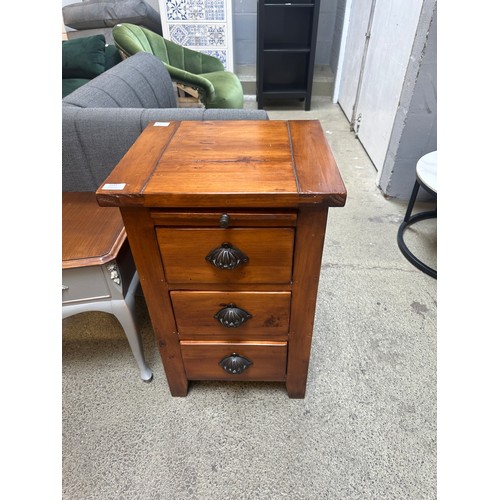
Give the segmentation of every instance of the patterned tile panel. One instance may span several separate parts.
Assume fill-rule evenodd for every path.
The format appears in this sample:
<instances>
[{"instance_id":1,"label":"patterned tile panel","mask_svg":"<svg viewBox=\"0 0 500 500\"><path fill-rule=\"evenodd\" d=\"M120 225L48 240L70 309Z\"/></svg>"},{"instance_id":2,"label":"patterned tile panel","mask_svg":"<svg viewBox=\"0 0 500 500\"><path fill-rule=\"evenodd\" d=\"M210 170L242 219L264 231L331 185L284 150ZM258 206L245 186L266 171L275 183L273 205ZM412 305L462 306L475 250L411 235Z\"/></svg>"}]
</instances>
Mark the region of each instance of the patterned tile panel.
<instances>
[{"instance_id":1,"label":"patterned tile panel","mask_svg":"<svg viewBox=\"0 0 500 500\"><path fill-rule=\"evenodd\" d=\"M170 24L170 32L171 40L180 45L187 46L222 47L226 46L226 27L223 25L197 24Z\"/></svg>"},{"instance_id":2,"label":"patterned tile panel","mask_svg":"<svg viewBox=\"0 0 500 500\"><path fill-rule=\"evenodd\" d=\"M225 0L166 0L167 12L167 21L226 21L226 15Z\"/></svg>"},{"instance_id":3,"label":"patterned tile panel","mask_svg":"<svg viewBox=\"0 0 500 500\"><path fill-rule=\"evenodd\" d=\"M232 0L160 0L160 7L163 32L165 37L182 46L212 55L220 59L227 70L232 71L233 66L232 43Z\"/></svg>"},{"instance_id":4,"label":"patterned tile panel","mask_svg":"<svg viewBox=\"0 0 500 500\"><path fill-rule=\"evenodd\" d=\"M227 50L202 50L200 51L204 53L210 55L219 59L227 69Z\"/></svg>"}]
</instances>

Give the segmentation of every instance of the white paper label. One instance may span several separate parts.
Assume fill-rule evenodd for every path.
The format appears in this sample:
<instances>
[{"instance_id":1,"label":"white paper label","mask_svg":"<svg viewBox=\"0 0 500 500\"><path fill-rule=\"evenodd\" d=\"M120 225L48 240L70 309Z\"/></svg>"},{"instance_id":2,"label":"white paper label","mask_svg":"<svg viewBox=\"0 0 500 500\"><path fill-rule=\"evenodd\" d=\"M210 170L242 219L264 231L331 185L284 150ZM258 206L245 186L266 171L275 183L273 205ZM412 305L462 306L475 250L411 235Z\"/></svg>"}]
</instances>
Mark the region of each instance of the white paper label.
<instances>
[{"instance_id":1,"label":"white paper label","mask_svg":"<svg viewBox=\"0 0 500 500\"><path fill-rule=\"evenodd\" d=\"M170 125L170 122L155 122L153 126L160 126L165 127Z\"/></svg>"},{"instance_id":2,"label":"white paper label","mask_svg":"<svg viewBox=\"0 0 500 500\"><path fill-rule=\"evenodd\" d=\"M122 190L125 188L126 184L127 183L121 183L117 184L105 184L103 187L104 190Z\"/></svg>"}]
</instances>

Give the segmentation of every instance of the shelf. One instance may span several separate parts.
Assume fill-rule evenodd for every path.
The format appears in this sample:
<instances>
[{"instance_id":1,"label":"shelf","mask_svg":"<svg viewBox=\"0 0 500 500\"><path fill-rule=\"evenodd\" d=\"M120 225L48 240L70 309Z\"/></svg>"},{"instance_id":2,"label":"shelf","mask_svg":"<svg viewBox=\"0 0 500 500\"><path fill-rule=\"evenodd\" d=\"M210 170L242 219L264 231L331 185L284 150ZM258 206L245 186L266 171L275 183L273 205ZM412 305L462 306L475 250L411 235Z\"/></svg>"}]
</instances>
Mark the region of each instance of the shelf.
<instances>
[{"instance_id":1,"label":"shelf","mask_svg":"<svg viewBox=\"0 0 500 500\"><path fill-rule=\"evenodd\" d=\"M263 6L268 7L314 7L315 5L314 0L264 0Z\"/></svg>"},{"instance_id":2,"label":"shelf","mask_svg":"<svg viewBox=\"0 0 500 500\"><path fill-rule=\"evenodd\" d=\"M310 9L314 7L314 5L312 4L265 4L264 8L282 8L280 9L289 8L295 9L298 8L306 8Z\"/></svg>"},{"instance_id":3,"label":"shelf","mask_svg":"<svg viewBox=\"0 0 500 500\"><path fill-rule=\"evenodd\" d=\"M320 0L258 0L258 19L257 84L257 95L258 107L262 109L265 98L300 98L305 100L305 109L310 110L312 82L319 13Z\"/></svg>"},{"instance_id":4,"label":"shelf","mask_svg":"<svg viewBox=\"0 0 500 500\"><path fill-rule=\"evenodd\" d=\"M288 86L281 86L275 85L277 86L272 86L263 90L262 94L268 97L275 97L298 98L303 98L307 96L307 88L297 88L295 89Z\"/></svg>"},{"instance_id":5,"label":"shelf","mask_svg":"<svg viewBox=\"0 0 500 500\"><path fill-rule=\"evenodd\" d=\"M264 46L264 52L290 52L305 53L309 53L311 49L309 47L305 47L297 44L282 43L280 44L271 44Z\"/></svg>"},{"instance_id":6,"label":"shelf","mask_svg":"<svg viewBox=\"0 0 500 500\"><path fill-rule=\"evenodd\" d=\"M307 88L308 62L309 53L275 52L271 52L263 54L263 69L265 77L263 81L262 90L273 86L278 85L284 88L288 85L293 88Z\"/></svg>"},{"instance_id":7,"label":"shelf","mask_svg":"<svg viewBox=\"0 0 500 500\"><path fill-rule=\"evenodd\" d=\"M311 47L313 10L308 9L305 13L303 9L294 9L281 10L281 12L267 12L262 17L261 24L263 48L278 45L290 45L296 47Z\"/></svg>"}]
</instances>

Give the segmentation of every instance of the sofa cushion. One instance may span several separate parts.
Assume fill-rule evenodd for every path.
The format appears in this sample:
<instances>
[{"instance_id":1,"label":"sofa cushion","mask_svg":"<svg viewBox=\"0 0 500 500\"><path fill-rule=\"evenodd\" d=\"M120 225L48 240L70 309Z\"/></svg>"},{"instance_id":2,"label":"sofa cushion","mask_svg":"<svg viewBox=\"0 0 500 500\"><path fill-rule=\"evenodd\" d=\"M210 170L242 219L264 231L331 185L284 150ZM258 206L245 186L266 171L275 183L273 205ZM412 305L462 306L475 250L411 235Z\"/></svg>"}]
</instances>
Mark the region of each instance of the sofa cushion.
<instances>
[{"instance_id":1,"label":"sofa cushion","mask_svg":"<svg viewBox=\"0 0 500 500\"><path fill-rule=\"evenodd\" d=\"M96 77L105 71L106 67L105 44L105 39L103 35L94 35L94 36L70 40L62 40L62 78L79 78L90 79Z\"/></svg>"},{"instance_id":2,"label":"sofa cushion","mask_svg":"<svg viewBox=\"0 0 500 500\"><path fill-rule=\"evenodd\" d=\"M112 27L121 22L125 22L146 27L157 33L162 33L161 22L161 18L158 12L144 0L103 0L99 1L87 1L79 2L64 6L62 9L64 25L77 30Z\"/></svg>"},{"instance_id":3,"label":"sofa cushion","mask_svg":"<svg viewBox=\"0 0 500 500\"><path fill-rule=\"evenodd\" d=\"M115 45L111 44L106 44L105 49L105 69L107 70L121 62L123 60L121 55L119 51Z\"/></svg>"},{"instance_id":4,"label":"sofa cushion","mask_svg":"<svg viewBox=\"0 0 500 500\"><path fill-rule=\"evenodd\" d=\"M63 98L78 88L89 82L91 78L62 78L62 96ZM105 47L105 70L107 70L121 62L122 60L121 56L116 46L107 44Z\"/></svg>"}]
</instances>

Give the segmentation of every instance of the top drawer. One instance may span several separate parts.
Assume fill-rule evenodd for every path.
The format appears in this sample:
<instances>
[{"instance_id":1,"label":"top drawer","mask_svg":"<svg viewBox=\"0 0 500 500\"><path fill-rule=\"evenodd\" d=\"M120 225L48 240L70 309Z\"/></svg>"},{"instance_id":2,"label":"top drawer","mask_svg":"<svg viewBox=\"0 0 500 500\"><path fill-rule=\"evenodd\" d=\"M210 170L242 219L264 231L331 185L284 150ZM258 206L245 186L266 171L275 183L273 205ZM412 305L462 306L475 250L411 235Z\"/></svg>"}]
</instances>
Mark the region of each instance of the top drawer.
<instances>
[{"instance_id":1,"label":"top drawer","mask_svg":"<svg viewBox=\"0 0 500 500\"><path fill-rule=\"evenodd\" d=\"M296 211L292 210L276 212L266 210L230 211L232 210L222 211L191 210L188 212L181 212L173 210L163 209L150 209L150 215L156 225L161 226L208 227L230 228L253 227L291 227L296 226L297 215Z\"/></svg>"},{"instance_id":2,"label":"top drawer","mask_svg":"<svg viewBox=\"0 0 500 500\"><path fill-rule=\"evenodd\" d=\"M171 283L270 283L282 284L291 282L294 237L294 228L241 228L227 229L205 228L167 228L159 227L157 231L157 237L167 281Z\"/></svg>"}]
</instances>

